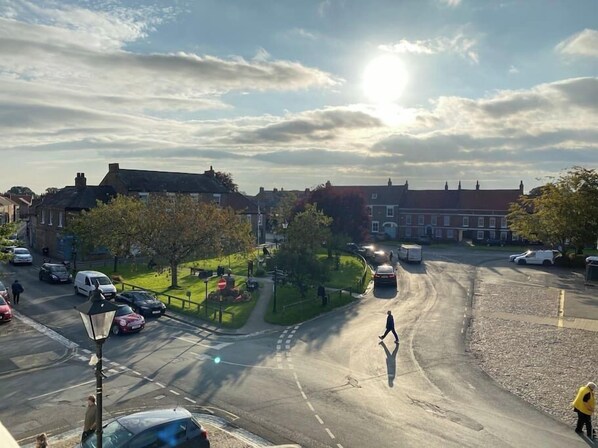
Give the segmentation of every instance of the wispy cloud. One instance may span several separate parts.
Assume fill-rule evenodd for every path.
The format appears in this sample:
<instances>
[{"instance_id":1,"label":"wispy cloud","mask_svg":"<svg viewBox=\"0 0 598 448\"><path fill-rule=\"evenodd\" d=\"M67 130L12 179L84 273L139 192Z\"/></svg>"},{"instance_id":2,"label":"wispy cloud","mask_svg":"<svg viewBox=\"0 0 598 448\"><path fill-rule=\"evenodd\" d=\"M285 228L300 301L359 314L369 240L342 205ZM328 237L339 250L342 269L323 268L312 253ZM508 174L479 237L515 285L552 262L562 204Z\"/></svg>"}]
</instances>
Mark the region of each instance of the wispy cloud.
<instances>
[{"instance_id":1,"label":"wispy cloud","mask_svg":"<svg viewBox=\"0 0 598 448\"><path fill-rule=\"evenodd\" d=\"M463 0L439 0L442 5L450 7L456 7L460 5L462 1Z\"/></svg>"},{"instance_id":2,"label":"wispy cloud","mask_svg":"<svg viewBox=\"0 0 598 448\"><path fill-rule=\"evenodd\" d=\"M582 56L598 57L598 31L591 29L585 29L578 33L577 33L558 44L554 49L562 54Z\"/></svg>"},{"instance_id":3,"label":"wispy cloud","mask_svg":"<svg viewBox=\"0 0 598 448\"><path fill-rule=\"evenodd\" d=\"M444 53L453 53L465 58L476 64L479 63L479 57L476 48L477 42L475 39L467 37L464 34L460 33L451 38L445 37L440 37L432 39L418 40L411 41L406 39L403 39L396 43L380 45L380 49L388 52L401 53L424 54L428 55Z\"/></svg>"}]
</instances>

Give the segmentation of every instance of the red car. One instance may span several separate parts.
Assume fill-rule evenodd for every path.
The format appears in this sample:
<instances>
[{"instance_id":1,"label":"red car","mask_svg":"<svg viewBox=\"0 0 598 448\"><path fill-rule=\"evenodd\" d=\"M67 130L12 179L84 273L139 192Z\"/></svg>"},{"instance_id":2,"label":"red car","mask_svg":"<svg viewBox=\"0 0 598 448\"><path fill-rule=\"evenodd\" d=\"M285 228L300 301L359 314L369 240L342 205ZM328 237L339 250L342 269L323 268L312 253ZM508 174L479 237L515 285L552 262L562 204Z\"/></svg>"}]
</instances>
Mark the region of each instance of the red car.
<instances>
[{"instance_id":1,"label":"red car","mask_svg":"<svg viewBox=\"0 0 598 448\"><path fill-rule=\"evenodd\" d=\"M5 300L1 295L0 298L0 322L6 322L11 320L12 318L12 311L10 305L9 305L7 300Z\"/></svg>"},{"instance_id":2,"label":"red car","mask_svg":"<svg viewBox=\"0 0 598 448\"><path fill-rule=\"evenodd\" d=\"M9 299L9 293L7 289L1 281L0 282L0 298L2 298L6 300L8 303Z\"/></svg>"},{"instance_id":3,"label":"red car","mask_svg":"<svg viewBox=\"0 0 598 448\"><path fill-rule=\"evenodd\" d=\"M140 332L145 326L145 321L144 317L134 312L129 305L119 305L114 318L111 330L112 334L116 335L126 333Z\"/></svg>"}]
</instances>

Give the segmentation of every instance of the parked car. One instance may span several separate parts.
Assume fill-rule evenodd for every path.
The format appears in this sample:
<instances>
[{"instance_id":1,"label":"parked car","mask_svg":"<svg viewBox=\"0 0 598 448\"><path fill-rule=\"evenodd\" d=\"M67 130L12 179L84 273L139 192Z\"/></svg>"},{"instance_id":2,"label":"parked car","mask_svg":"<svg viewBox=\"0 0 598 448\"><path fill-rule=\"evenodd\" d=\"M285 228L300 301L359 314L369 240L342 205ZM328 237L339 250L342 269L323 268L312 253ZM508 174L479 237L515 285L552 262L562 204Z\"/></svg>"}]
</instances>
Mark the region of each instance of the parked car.
<instances>
[{"instance_id":1,"label":"parked car","mask_svg":"<svg viewBox=\"0 0 598 448\"><path fill-rule=\"evenodd\" d=\"M536 251L528 251L525 255L517 257L512 261L520 265L524 265L528 264L549 266L554 264L554 252L551 250L540 250Z\"/></svg>"},{"instance_id":2,"label":"parked car","mask_svg":"<svg viewBox=\"0 0 598 448\"><path fill-rule=\"evenodd\" d=\"M7 299L6 299L2 296L0 296L0 322L7 322L11 320L12 318L12 312L11 308Z\"/></svg>"},{"instance_id":3,"label":"parked car","mask_svg":"<svg viewBox=\"0 0 598 448\"><path fill-rule=\"evenodd\" d=\"M502 239L489 239L491 238L484 240L484 244L487 246L497 246L502 247L505 245L506 241Z\"/></svg>"},{"instance_id":4,"label":"parked car","mask_svg":"<svg viewBox=\"0 0 598 448\"><path fill-rule=\"evenodd\" d=\"M589 256L585 259L585 263L588 264L592 263L593 264L598 264L598 256Z\"/></svg>"},{"instance_id":5,"label":"parked car","mask_svg":"<svg viewBox=\"0 0 598 448\"><path fill-rule=\"evenodd\" d=\"M150 316L154 316L159 317L165 314L166 306L152 294L146 291L140 290L133 290L131 291L127 291L117 294L115 301L121 303L128 305L133 309L133 311L145 317Z\"/></svg>"},{"instance_id":6,"label":"parked car","mask_svg":"<svg viewBox=\"0 0 598 448\"><path fill-rule=\"evenodd\" d=\"M38 276L40 281L46 281L52 283L72 283L72 276L64 264L60 264L44 263L40 268Z\"/></svg>"},{"instance_id":7,"label":"parked car","mask_svg":"<svg viewBox=\"0 0 598 448\"><path fill-rule=\"evenodd\" d=\"M110 299L116 297L116 288L108 277L101 272L95 271L78 271L75 277L74 284L74 290L75 294L82 294L88 297L90 297L97 283L99 285L99 289L106 299Z\"/></svg>"},{"instance_id":8,"label":"parked car","mask_svg":"<svg viewBox=\"0 0 598 448\"><path fill-rule=\"evenodd\" d=\"M2 282L0 280L0 298L2 298L6 300L7 302L9 299L9 294L8 290Z\"/></svg>"},{"instance_id":9,"label":"parked car","mask_svg":"<svg viewBox=\"0 0 598 448\"><path fill-rule=\"evenodd\" d=\"M118 308L115 314L111 331L114 335L137 332L141 331L145 325L145 320L143 316L134 312L129 305L118 305Z\"/></svg>"},{"instance_id":10,"label":"parked car","mask_svg":"<svg viewBox=\"0 0 598 448\"><path fill-rule=\"evenodd\" d=\"M192 414L186 409L182 407L176 407L167 409L145 411L119 417L113 420L103 427L103 446L113 448L173 447L182 448L210 448L210 443L207 432ZM83 448L96 448L96 437L94 434L79 446Z\"/></svg>"},{"instance_id":11,"label":"parked car","mask_svg":"<svg viewBox=\"0 0 598 448\"><path fill-rule=\"evenodd\" d=\"M382 264L377 267L374 274L374 287L384 285L388 285L397 286L397 281L396 272L393 266L386 264Z\"/></svg>"},{"instance_id":12,"label":"parked car","mask_svg":"<svg viewBox=\"0 0 598 448\"><path fill-rule=\"evenodd\" d=\"M526 255L530 252L532 251L528 250L522 253L516 254L514 254L509 256L509 260L510 262L514 262L516 258L521 257Z\"/></svg>"},{"instance_id":13,"label":"parked car","mask_svg":"<svg viewBox=\"0 0 598 448\"><path fill-rule=\"evenodd\" d=\"M17 248L12 249L10 261L13 265L20 264L33 264L33 258L31 254L28 249L20 247L15 247Z\"/></svg>"}]
</instances>

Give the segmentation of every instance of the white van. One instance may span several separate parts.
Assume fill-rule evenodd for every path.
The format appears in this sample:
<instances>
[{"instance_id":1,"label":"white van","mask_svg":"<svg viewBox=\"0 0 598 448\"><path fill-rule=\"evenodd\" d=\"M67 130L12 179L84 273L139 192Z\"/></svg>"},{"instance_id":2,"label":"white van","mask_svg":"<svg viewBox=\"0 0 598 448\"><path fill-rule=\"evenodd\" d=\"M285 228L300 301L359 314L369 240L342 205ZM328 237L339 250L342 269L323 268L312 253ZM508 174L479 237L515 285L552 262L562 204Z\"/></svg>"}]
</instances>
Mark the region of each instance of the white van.
<instances>
[{"instance_id":1,"label":"white van","mask_svg":"<svg viewBox=\"0 0 598 448\"><path fill-rule=\"evenodd\" d=\"M92 291L95 290L95 285L98 284L101 292L106 299L113 299L116 295L116 288L108 277L101 272L95 271L79 271L76 275L74 282L74 290L75 294L82 294L90 298Z\"/></svg>"},{"instance_id":2,"label":"white van","mask_svg":"<svg viewBox=\"0 0 598 448\"><path fill-rule=\"evenodd\" d=\"M399 247L398 254L399 259L411 263L421 263L422 259L422 248L420 245L412 244L403 244Z\"/></svg>"},{"instance_id":3,"label":"white van","mask_svg":"<svg viewBox=\"0 0 598 448\"><path fill-rule=\"evenodd\" d=\"M530 250L525 253L515 257L513 260L516 264L523 265L529 264L549 266L554 264L554 259L555 253L551 250Z\"/></svg>"}]
</instances>

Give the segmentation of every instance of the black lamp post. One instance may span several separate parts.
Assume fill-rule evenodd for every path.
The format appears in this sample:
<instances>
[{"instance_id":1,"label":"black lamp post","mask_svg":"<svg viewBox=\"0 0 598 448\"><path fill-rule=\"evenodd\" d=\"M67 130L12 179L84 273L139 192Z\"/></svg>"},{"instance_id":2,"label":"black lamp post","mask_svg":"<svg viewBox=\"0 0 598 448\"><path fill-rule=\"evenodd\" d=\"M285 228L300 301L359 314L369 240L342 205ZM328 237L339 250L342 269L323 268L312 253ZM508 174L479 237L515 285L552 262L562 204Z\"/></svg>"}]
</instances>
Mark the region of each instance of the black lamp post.
<instances>
[{"instance_id":1,"label":"black lamp post","mask_svg":"<svg viewBox=\"0 0 598 448\"><path fill-rule=\"evenodd\" d=\"M206 278L204 281L205 285L205 303L204 301L205 309L205 313L206 319L208 316L208 281L210 281Z\"/></svg>"},{"instance_id":2,"label":"black lamp post","mask_svg":"<svg viewBox=\"0 0 598 448\"><path fill-rule=\"evenodd\" d=\"M106 300L99 290L99 285L97 285L88 301L76 307L80 314L89 338L96 342L96 355L97 359L96 370L96 402L97 406L96 423L97 448L102 448L102 346L109 335L115 314L118 307L114 304Z\"/></svg>"}]
</instances>

